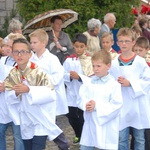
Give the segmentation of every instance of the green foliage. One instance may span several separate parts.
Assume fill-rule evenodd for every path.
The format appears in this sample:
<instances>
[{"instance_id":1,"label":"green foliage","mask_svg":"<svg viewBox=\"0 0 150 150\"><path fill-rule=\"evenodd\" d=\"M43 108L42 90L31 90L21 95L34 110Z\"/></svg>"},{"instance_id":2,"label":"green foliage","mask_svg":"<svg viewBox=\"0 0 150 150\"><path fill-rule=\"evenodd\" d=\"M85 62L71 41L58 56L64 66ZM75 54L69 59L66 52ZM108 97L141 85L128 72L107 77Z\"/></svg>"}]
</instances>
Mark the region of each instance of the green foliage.
<instances>
[{"instance_id":1,"label":"green foliage","mask_svg":"<svg viewBox=\"0 0 150 150\"><path fill-rule=\"evenodd\" d=\"M49 10L60 9L60 8L67 9L71 9L79 13L79 20L74 23L66 28L65 31L69 33L72 38L74 34L78 32L83 32L87 30L87 21L92 18L97 18L103 21L103 19L104 15L108 12L114 12L116 16L117 20L115 27L116 28L125 27L129 27L133 24L134 18L134 17L131 13L131 7L134 6L139 6L140 0L103 0L105 1L99 0L31 0L18 0L17 6L17 10L18 10L20 15L25 18L26 22L27 21L31 19L36 15L44 12Z\"/></svg>"}]
</instances>

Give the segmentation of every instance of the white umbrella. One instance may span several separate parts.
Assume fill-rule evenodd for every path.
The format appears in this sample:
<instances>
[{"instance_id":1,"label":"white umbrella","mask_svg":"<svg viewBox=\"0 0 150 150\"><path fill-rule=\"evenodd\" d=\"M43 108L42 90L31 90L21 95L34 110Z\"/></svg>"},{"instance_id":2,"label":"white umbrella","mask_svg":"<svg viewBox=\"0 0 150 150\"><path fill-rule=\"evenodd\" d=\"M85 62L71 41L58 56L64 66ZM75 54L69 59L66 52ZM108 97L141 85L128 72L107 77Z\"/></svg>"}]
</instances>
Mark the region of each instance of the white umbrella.
<instances>
[{"instance_id":1,"label":"white umbrella","mask_svg":"<svg viewBox=\"0 0 150 150\"><path fill-rule=\"evenodd\" d=\"M30 33L36 29L41 28L47 31L51 30L51 19L52 17L57 15L61 17L63 21L63 23L62 28L66 28L69 25L77 20L78 20L78 13L70 9L58 9L54 10L51 10L43 13L36 16L32 19L28 21L23 30L23 34Z\"/></svg>"}]
</instances>

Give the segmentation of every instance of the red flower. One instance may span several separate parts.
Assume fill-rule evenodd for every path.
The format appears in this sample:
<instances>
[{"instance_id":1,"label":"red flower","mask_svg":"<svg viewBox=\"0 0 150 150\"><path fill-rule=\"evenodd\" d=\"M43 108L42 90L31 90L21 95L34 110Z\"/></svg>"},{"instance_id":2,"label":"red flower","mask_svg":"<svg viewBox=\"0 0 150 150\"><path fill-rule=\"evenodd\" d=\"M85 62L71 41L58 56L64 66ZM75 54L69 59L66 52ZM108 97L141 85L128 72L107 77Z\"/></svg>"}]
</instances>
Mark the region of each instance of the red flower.
<instances>
[{"instance_id":1,"label":"red flower","mask_svg":"<svg viewBox=\"0 0 150 150\"><path fill-rule=\"evenodd\" d=\"M147 5L142 5L142 7L140 13L143 14L147 14L148 10L149 10L149 6Z\"/></svg>"},{"instance_id":2,"label":"red flower","mask_svg":"<svg viewBox=\"0 0 150 150\"><path fill-rule=\"evenodd\" d=\"M138 15L138 11L136 7L135 9L133 6L132 10L132 14L137 15Z\"/></svg>"}]
</instances>

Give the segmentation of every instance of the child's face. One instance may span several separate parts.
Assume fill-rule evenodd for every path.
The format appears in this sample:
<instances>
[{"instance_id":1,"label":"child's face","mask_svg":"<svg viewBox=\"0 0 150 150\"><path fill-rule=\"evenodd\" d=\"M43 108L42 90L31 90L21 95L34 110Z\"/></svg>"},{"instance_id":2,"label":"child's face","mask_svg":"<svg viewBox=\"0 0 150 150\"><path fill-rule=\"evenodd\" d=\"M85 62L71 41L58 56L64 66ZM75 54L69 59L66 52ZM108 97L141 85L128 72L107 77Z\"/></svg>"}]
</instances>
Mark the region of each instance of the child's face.
<instances>
[{"instance_id":1,"label":"child's face","mask_svg":"<svg viewBox=\"0 0 150 150\"><path fill-rule=\"evenodd\" d=\"M1 49L2 55L3 56L7 56L7 45L3 45Z\"/></svg>"},{"instance_id":2,"label":"child's face","mask_svg":"<svg viewBox=\"0 0 150 150\"><path fill-rule=\"evenodd\" d=\"M148 50L148 49L140 47L141 46L137 46L135 45L133 49L134 52L138 55L144 58Z\"/></svg>"},{"instance_id":3,"label":"child's face","mask_svg":"<svg viewBox=\"0 0 150 150\"><path fill-rule=\"evenodd\" d=\"M13 46L12 54L14 59L18 65L21 70L24 70L31 56L31 53L28 49L27 45L23 43L15 43Z\"/></svg>"},{"instance_id":4,"label":"child's face","mask_svg":"<svg viewBox=\"0 0 150 150\"><path fill-rule=\"evenodd\" d=\"M133 47L135 43L136 42L132 41L132 37L128 36L119 36L118 39L117 44L120 48L122 52L122 53L132 51L132 47Z\"/></svg>"},{"instance_id":5,"label":"child's face","mask_svg":"<svg viewBox=\"0 0 150 150\"><path fill-rule=\"evenodd\" d=\"M7 55L11 57L12 55L12 48L13 40L8 39L7 44L6 51Z\"/></svg>"},{"instance_id":6,"label":"child's face","mask_svg":"<svg viewBox=\"0 0 150 150\"><path fill-rule=\"evenodd\" d=\"M114 45L114 41L112 41L110 37L105 37L101 39L102 48L105 50L109 51L112 47L113 43Z\"/></svg>"},{"instance_id":7,"label":"child's face","mask_svg":"<svg viewBox=\"0 0 150 150\"><path fill-rule=\"evenodd\" d=\"M100 59L98 60L92 60L93 70L96 76L101 77L106 76L108 73L108 71L111 65L109 64L102 63L104 62Z\"/></svg>"},{"instance_id":8,"label":"child's face","mask_svg":"<svg viewBox=\"0 0 150 150\"><path fill-rule=\"evenodd\" d=\"M30 37L30 39L31 49L36 53L40 52L41 50L45 49L45 43L40 41L36 36L32 36L34 37Z\"/></svg>"},{"instance_id":9,"label":"child's face","mask_svg":"<svg viewBox=\"0 0 150 150\"><path fill-rule=\"evenodd\" d=\"M150 30L150 21L148 21L148 27Z\"/></svg>"},{"instance_id":10,"label":"child's face","mask_svg":"<svg viewBox=\"0 0 150 150\"><path fill-rule=\"evenodd\" d=\"M86 45L83 43L80 42L76 42L73 44L74 50L77 56L81 56L85 51L87 49L87 45Z\"/></svg>"}]
</instances>

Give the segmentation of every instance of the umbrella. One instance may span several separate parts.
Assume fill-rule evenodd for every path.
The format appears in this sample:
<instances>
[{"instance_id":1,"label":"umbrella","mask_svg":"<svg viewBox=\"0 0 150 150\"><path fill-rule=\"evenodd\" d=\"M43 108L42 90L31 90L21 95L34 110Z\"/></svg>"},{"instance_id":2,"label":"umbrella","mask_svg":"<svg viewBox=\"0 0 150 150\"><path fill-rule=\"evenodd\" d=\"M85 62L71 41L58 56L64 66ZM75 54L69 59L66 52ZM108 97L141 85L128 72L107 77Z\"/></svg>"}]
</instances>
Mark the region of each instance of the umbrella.
<instances>
[{"instance_id":1,"label":"umbrella","mask_svg":"<svg viewBox=\"0 0 150 150\"><path fill-rule=\"evenodd\" d=\"M28 21L23 30L23 34L30 33L36 29L41 28L42 28L47 31L51 30L51 18L54 16L58 15L62 18L63 22L63 24L62 28L65 28L72 23L77 20L78 20L78 13L70 9L58 9L54 10L51 10L43 13L36 16L32 19Z\"/></svg>"}]
</instances>

